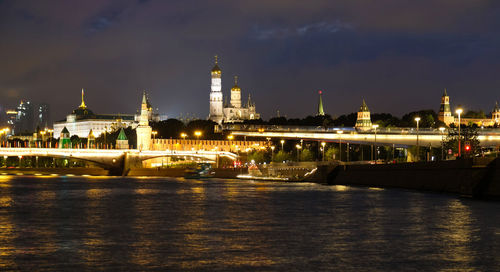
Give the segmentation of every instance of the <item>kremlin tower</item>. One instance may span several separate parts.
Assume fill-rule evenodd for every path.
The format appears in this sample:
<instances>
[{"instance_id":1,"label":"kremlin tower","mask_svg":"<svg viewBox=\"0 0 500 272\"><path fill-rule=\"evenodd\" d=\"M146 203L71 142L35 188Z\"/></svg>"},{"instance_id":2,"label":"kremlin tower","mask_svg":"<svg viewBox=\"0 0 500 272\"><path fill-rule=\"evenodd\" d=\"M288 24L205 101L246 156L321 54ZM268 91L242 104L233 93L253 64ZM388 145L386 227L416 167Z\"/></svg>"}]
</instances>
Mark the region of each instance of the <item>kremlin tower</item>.
<instances>
[{"instance_id":1,"label":"kremlin tower","mask_svg":"<svg viewBox=\"0 0 500 272\"><path fill-rule=\"evenodd\" d=\"M362 104L359 111L357 115L357 120L355 126L356 129L364 130L368 130L372 128L371 115L369 110L366 104L364 99L363 98Z\"/></svg>"},{"instance_id":2,"label":"kremlin tower","mask_svg":"<svg viewBox=\"0 0 500 272\"><path fill-rule=\"evenodd\" d=\"M447 91L445 87L443 95L441 99L441 103L440 110L438 116L438 120L442 121L444 123L448 126L452 123L454 123L454 117L451 112L449 97L447 94Z\"/></svg>"},{"instance_id":3,"label":"kremlin tower","mask_svg":"<svg viewBox=\"0 0 500 272\"><path fill-rule=\"evenodd\" d=\"M137 149L142 150L150 150L151 148L151 140L152 130L151 126L149 126L148 114L149 114L148 108L148 104L145 91L144 93L143 91L143 95L141 107L141 113L139 121L139 125L136 130L137 136Z\"/></svg>"},{"instance_id":4,"label":"kremlin tower","mask_svg":"<svg viewBox=\"0 0 500 272\"><path fill-rule=\"evenodd\" d=\"M324 116L325 114L323 109L322 96L322 92L323 91L319 90L319 98L318 109L317 116Z\"/></svg>"}]
</instances>

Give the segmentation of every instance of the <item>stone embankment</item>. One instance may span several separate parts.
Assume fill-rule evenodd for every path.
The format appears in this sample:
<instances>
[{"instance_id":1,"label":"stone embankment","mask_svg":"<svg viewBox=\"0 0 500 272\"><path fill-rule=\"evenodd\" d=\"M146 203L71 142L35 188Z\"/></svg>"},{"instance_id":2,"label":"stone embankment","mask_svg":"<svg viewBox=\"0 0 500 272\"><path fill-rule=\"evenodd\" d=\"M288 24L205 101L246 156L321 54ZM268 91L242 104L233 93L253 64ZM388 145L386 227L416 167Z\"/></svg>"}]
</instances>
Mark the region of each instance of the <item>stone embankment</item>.
<instances>
[{"instance_id":1,"label":"stone embankment","mask_svg":"<svg viewBox=\"0 0 500 272\"><path fill-rule=\"evenodd\" d=\"M431 191L436 192L457 194L477 198L500 198L500 159L496 159L487 161L483 160L463 159L464 160L433 162L407 163L396 164L358 165L339 165L332 169L327 168L323 169L318 168L318 174L327 179L322 178L320 183L334 185L356 185L380 187L389 187Z\"/></svg>"}]
</instances>

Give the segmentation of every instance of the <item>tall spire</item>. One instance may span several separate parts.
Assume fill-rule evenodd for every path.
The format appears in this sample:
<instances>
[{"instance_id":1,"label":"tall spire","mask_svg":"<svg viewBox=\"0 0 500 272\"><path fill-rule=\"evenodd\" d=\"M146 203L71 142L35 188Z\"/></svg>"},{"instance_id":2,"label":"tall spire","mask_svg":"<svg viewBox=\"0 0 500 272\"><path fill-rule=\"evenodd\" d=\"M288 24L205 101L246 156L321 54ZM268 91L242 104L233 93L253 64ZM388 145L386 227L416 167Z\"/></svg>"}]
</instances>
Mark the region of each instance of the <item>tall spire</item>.
<instances>
[{"instance_id":1,"label":"tall spire","mask_svg":"<svg viewBox=\"0 0 500 272\"><path fill-rule=\"evenodd\" d=\"M448 89L444 88L444 92L443 96L449 96L447 94L447 90Z\"/></svg>"},{"instance_id":2,"label":"tall spire","mask_svg":"<svg viewBox=\"0 0 500 272\"><path fill-rule=\"evenodd\" d=\"M323 107L322 98L322 91L320 90L318 91L319 95L319 99L318 108L317 116L323 116L325 115Z\"/></svg>"},{"instance_id":3,"label":"tall spire","mask_svg":"<svg viewBox=\"0 0 500 272\"><path fill-rule=\"evenodd\" d=\"M360 111L364 112L368 112L369 110L366 103L364 99L362 99L362 105L360 109Z\"/></svg>"},{"instance_id":4,"label":"tall spire","mask_svg":"<svg viewBox=\"0 0 500 272\"><path fill-rule=\"evenodd\" d=\"M147 102L146 91L145 90L143 91L142 104L146 104L147 106Z\"/></svg>"},{"instance_id":5,"label":"tall spire","mask_svg":"<svg viewBox=\"0 0 500 272\"><path fill-rule=\"evenodd\" d=\"M82 87L81 94L81 106L80 104L79 108L85 109L86 107L84 100L84 90Z\"/></svg>"},{"instance_id":6,"label":"tall spire","mask_svg":"<svg viewBox=\"0 0 500 272\"><path fill-rule=\"evenodd\" d=\"M247 103L247 107L252 107L251 96L249 93Z\"/></svg>"}]
</instances>

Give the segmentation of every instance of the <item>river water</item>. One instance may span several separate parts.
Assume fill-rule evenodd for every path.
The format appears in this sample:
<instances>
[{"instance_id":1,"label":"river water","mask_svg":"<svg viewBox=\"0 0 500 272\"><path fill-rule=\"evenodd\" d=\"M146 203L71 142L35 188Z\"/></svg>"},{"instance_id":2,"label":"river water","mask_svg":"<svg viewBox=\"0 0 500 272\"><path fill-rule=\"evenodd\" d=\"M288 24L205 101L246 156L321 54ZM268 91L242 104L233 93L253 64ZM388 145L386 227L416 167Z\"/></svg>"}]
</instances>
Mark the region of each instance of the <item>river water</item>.
<instances>
[{"instance_id":1,"label":"river water","mask_svg":"<svg viewBox=\"0 0 500 272\"><path fill-rule=\"evenodd\" d=\"M500 269L500 202L470 200L454 196L401 190L290 183L280 183L214 179L204 181L164 178L53 177L0 176L0 271L18 270L75 271L115 270L122 271L136 270L311 271L491 271Z\"/></svg>"}]
</instances>

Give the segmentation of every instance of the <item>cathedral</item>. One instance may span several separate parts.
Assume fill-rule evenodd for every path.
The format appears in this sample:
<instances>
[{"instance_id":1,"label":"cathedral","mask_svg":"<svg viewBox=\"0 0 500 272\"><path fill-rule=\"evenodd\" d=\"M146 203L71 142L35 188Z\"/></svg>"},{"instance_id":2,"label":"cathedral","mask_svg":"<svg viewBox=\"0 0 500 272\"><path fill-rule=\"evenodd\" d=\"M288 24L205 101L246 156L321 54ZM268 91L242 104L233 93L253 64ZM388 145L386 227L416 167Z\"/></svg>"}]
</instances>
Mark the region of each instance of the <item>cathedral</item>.
<instances>
[{"instance_id":1,"label":"cathedral","mask_svg":"<svg viewBox=\"0 0 500 272\"><path fill-rule=\"evenodd\" d=\"M217 56L215 56L215 65L211 71L211 81L210 104L210 108L209 119L220 124L223 122L227 123L240 122L244 120L260 119L260 114L256 112L256 108L249 94L247 102L243 105L241 98L241 89L237 83L237 77L233 78L235 82L230 91L230 103L223 103L223 97L221 81L221 70L218 64Z\"/></svg>"}]
</instances>

